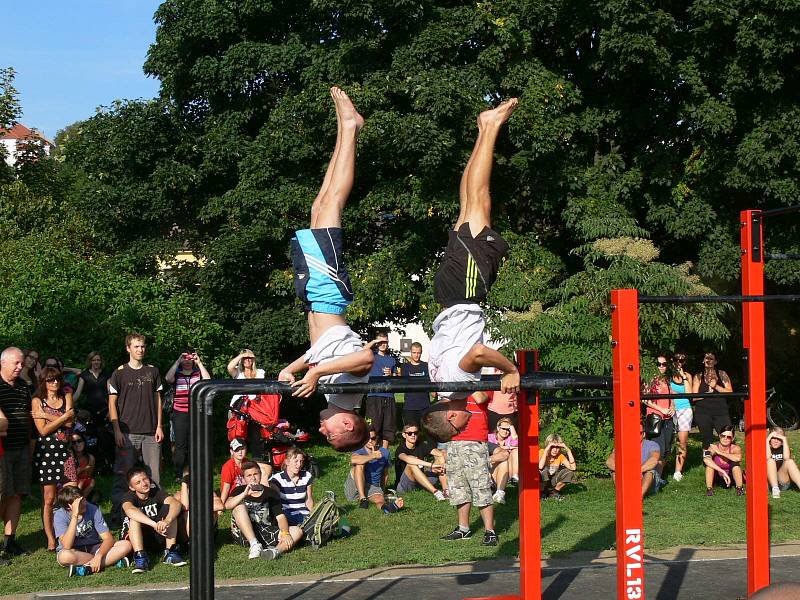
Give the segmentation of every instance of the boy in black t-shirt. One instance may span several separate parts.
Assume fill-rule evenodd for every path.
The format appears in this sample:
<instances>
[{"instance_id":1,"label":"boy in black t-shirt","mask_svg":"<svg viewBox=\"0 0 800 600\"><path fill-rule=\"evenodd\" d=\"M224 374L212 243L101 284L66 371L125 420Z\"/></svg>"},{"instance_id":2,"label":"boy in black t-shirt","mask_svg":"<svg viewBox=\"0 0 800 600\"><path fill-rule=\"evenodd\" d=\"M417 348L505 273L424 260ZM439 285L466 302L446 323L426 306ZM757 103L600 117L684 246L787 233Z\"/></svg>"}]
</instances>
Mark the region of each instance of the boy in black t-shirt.
<instances>
[{"instance_id":1,"label":"boy in black t-shirt","mask_svg":"<svg viewBox=\"0 0 800 600\"><path fill-rule=\"evenodd\" d=\"M420 432L420 426L415 423L409 423L404 425L402 433L403 441L398 445L395 456L396 488L397 493L412 491L420 487L432 493L436 499L441 501L446 500L447 480L445 473L443 452L426 442L417 442ZM435 486L438 479L442 486L442 490L438 490ZM425 460L432 455L434 459L432 462Z\"/></svg>"},{"instance_id":2,"label":"boy in black t-shirt","mask_svg":"<svg viewBox=\"0 0 800 600\"><path fill-rule=\"evenodd\" d=\"M178 530L178 517L182 509L181 503L176 499L157 487L151 487L151 481L144 466L134 466L127 473L129 492L123 495L121 502L122 509L125 516L119 538L130 540L134 551L134 566L133 573L143 573L150 568L147 550L156 551L164 548L164 562L176 566L183 566L187 564L180 553L176 541Z\"/></svg>"},{"instance_id":3,"label":"boy in black t-shirt","mask_svg":"<svg viewBox=\"0 0 800 600\"><path fill-rule=\"evenodd\" d=\"M283 553L290 551L303 535L303 530L297 526L290 526L283 512L279 493L273 487L261 485L261 470L258 464L251 461L242 463L242 473L245 484L234 487L225 504L225 508L232 511L231 530L232 535L242 546L249 547L249 559L261 557L268 560L275 559Z\"/></svg>"}]
</instances>

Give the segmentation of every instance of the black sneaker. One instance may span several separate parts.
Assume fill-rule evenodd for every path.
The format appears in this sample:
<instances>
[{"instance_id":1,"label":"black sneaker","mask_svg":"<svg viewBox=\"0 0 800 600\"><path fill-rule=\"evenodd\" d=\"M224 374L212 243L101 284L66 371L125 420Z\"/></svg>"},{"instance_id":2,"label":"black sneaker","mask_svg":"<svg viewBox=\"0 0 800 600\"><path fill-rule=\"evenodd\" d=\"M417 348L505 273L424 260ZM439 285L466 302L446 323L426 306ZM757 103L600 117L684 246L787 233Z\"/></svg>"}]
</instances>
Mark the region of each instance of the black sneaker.
<instances>
[{"instance_id":1,"label":"black sneaker","mask_svg":"<svg viewBox=\"0 0 800 600\"><path fill-rule=\"evenodd\" d=\"M12 540L6 540L4 545L4 549L5 553L11 556L26 556L30 554L30 553L19 545L13 538Z\"/></svg>"},{"instance_id":2,"label":"black sneaker","mask_svg":"<svg viewBox=\"0 0 800 600\"><path fill-rule=\"evenodd\" d=\"M448 541L459 540L464 540L470 538L472 534L471 530L464 532L457 526L453 531L439 539Z\"/></svg>"},{"instance_id":3,"label":"black sneaker","mask_svg":"<svg viewBox=\"0 0 800 600\"><path fill-rule=\"evenodd\" d=\"M489 531L487 530L484 535L483 542L482 540L482 545L487 546L494 546L498 545L498 538L497 534L493 531Z\"/></svg>"},{"instance_id":4,"label":"black sneaker","mask_svg":"<svg viewBox=\"0 0 800 600\"><path fill-rule=\"evenodd\" d=\"M363 498L359 500L359 508L364 509L368 509L370 504L370 502L367 498Z\"/></svg>"}]
</instances>

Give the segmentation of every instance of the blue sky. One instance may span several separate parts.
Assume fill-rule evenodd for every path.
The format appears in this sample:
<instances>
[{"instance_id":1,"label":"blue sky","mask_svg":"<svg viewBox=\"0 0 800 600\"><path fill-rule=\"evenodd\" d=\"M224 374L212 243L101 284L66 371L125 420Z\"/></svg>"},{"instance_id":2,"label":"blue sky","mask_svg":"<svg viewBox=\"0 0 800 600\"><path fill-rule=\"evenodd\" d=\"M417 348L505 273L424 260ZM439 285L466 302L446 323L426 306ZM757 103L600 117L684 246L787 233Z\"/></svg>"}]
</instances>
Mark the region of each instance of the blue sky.
<instances>
[{"instance_id":1,"label":"blue sky","mask_svg":"<svg viewBox=\"0 0 800 600\"><path fill-rule=\"evenodd\" d=\"M144 76L142 67L148 48L155 38L154 13L161 0L2 0L3 30L0 36L0 67L12 66L17 72L15 82L23 109L22 124L38 129L52 139L58 130L76 121L92 116L96 107L108 105L115 99L152 98L158 94L159 81Z\"/></svg>"}]
</instances>

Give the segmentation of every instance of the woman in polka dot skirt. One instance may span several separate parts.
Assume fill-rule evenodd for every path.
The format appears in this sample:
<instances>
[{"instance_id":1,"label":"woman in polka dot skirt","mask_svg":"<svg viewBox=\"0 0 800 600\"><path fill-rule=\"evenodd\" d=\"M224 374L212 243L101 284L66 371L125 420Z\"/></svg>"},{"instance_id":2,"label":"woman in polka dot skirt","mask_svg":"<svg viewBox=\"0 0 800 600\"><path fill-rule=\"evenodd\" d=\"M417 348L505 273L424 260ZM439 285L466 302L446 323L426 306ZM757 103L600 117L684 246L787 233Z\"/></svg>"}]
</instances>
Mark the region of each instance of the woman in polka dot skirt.
<instances>
[{"instance_id":1,"label":"woman in polka dot skirt","mask_svg":"<svg viewBox=\"0 0 800 600\"><path fill-rule=\"evenodd\" d=\"M42 487L42 521L48 545L48 551L55 551L57 545L53 524L53 512L59 484L75 483L77 479L75 461L70 445L70 435L74 419L72 394L64 391L64 380L62 372L58 368L46 367L41 373L37 393L32 402L32 416L39 434L36 444L34 459L35 472Z\"/></svg>"}]
</instances>

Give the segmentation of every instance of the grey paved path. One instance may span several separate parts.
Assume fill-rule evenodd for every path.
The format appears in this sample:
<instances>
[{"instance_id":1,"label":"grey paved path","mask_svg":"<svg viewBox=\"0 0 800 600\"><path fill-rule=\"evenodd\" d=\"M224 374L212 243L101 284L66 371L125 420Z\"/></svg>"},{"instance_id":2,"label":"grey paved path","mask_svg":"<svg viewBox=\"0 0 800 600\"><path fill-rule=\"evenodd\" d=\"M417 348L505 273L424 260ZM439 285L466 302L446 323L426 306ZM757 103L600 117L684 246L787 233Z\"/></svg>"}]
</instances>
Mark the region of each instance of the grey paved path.
<instances>
[{"instance_id":1,"label":"grey paved path","mask_svg":"<svg viewBox=\"0 0 800 600\"><path fill-rule=\"evenodd\" d=\"M256 582L218 582L215 596L216 600L378 600L456 600L519 592L519 565L511 561L486 561L482 562L427 568L397 567L298 579L277 578ZM646 593L649 600L700 599L706 600L735 600L746 596L746 562L744 548L735 547L722 549L678 549L649 556L646 565ZM614 553L576 553L569 557L551 559L543 563L543 598L550 600L599 600L615 598L615 557ZM160 588L159 598L165 600L189 600L188 587L154 588L91 590L80 592L35 594L32 598L76 600L110 600L112 594L132 600L148 600L155 597L154 590ZM783 544L772 547L772 582L800 581L800 544Z\"/></svg>"}]
</instances>

